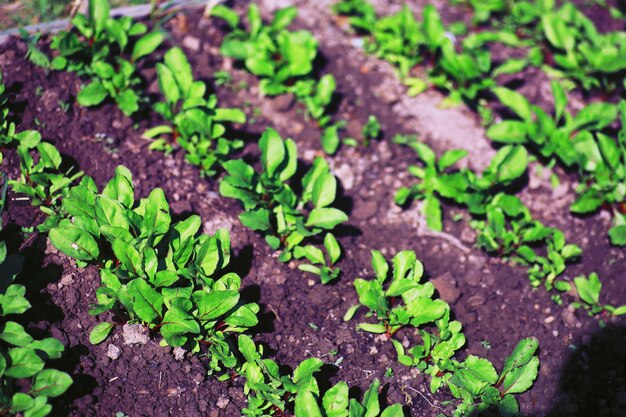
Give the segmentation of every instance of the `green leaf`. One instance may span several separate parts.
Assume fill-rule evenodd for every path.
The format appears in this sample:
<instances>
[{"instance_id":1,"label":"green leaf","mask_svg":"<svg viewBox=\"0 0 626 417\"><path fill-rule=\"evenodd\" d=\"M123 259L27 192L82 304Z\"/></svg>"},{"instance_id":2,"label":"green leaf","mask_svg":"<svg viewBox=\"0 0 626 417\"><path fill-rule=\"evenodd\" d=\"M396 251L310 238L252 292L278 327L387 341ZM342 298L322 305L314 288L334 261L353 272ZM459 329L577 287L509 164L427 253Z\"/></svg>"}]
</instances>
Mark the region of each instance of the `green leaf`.
<instances>
[{"instance_id":1,"label":"green leaf","mask_svg":"<svg viewBox=\"0 0 626 417\"><path fill-rule=\"evenodd\" d=\"M457 162L466 156L467 156L468 152L463 149L455 149L446 152L442 155L438 162L439 170L443 171L452 166Z\"/></svg>"},{"instance_id":2,"label":"green leaf","mask_svg":"<svg viewBox=\"0 0 626 417\"><path fill-rule=\"evenodd\" d=\"M319 406L315 397L311 391L305 389L298 392L296 396L295 403L295 409L294 409L296 417L322 417L322 414L319 408Z\"/></svg>"},{"instance_id":3,"label":"green leaf","mask_svg":"<svg viewBox=\"0 0 626 417\"><path fill-rule=\"evenodd\" d=\"M142 278L139 278L132 281L127 285L128 293L131 298L133 303L132 307L136 315L142 320L147 323L155 323L157 318L162 317L163 297L157 292Z\"/></svg>"},{"instance_id":4,"label":"green leaf","mask_svg":"<svg viewBox=\"0 0 626 417\"><path fill-rule=\"evenodd\" d=\"M511 120L507 120L489 127L486 134L491 140L502 143L525 143L528 132L527 131L527 126L525 122Z\"/></svg>"},{"instance_id":5,"label":"green leaf","mask_svg":"<svg viewBox=\"0 0 626 417\"><path fill-rule=\"evenodd\" d=\"M348 216L339 209L325 207L327 208L316 208L311 211L307 220L306 225L308 227L316 227L328 230L332 230L336 226L348 220Z\"/></svg>"},{"instance_id":6,"label":"green leaf","mask_svg":"<svg viewBox=\"0 0 626 417\"><path fill-rule=\"evenodd\" d=\"M17 323L9 321L2 326L2 330L0 334L0 338L6 342L15 346L23 347L27 345L33 341L33 339L25 330L23 326Z\"/></svg>"},{"instance_id":7,"label":"green leaf","mask_svg":"<svg viewBox=\"0 0 626 417\"><path fill-rule=\"evenodd\" d=\"M403 417L404 415L403 408L402 410L402 405L396 403L389 407L384 410L380 417Z\"/></svg>"},{"instance_id":8,"label":"green leaf","mask_svg":"<svg viewBox=\"0 0 626 417\"><path fill-rule=\"evenodd\" d=\"M519 342L510 356L506 358L502 372L502 376L506 374L516 367L518 367L527 364L533 357L538 347L538 342L536 338L532 337L523 339Z\"/></svg>"},{"instance_id":9,"label":"green leaf","mask_svg":"<svg viewBox=\"0 0 626 417\"><path fill-rule=\"evenodd\" d=\"M161 333L169 345L174 347L183 345L187 340L187 334L200 334L201 329L196 320L186 311L178 306L173 304L169 310L165 314L163 318L163 324L161 327Z\"/></svg>"},{"instance_id":10,"label":"green leaf","mask_svg":"<svg viewBox=\"0 0 626 417\"><path fill-rule=\"evenodd\" d=\"M333 203L336 195L337 183L335 176L330 173L324 173L318 177L313 186L312 199L315 208L320 208L325 207Z\"/></svg>"},{"instance_id":11,"label":"green leaf","mask_svg":"<svg viewBox=\"0 0 626 417\"><path fill-rule=\"evenodd\" d=\"M299 10L295 6L290 6L278 10L274 15L274 17L271 23L271 29L274 31L280 31L286 28L291 24L296 17Z\"/></svg>"},{"instance_id":12,"label":"green leaf","mask_svg":"<svg viewBox=\"0 0 626 417\"><path fill-rule=\"evenodd\" d=\"M253 211L247 211L240 214L239 218L242 224L246 227L253 230L260 231L267 231L272 229L270 218L270 214L269 210L265 209L260 209Z\"/></svg>"},{"instance_id":13,"label":"green leaf","mask_svg":"<svg viewBox=\"0 0 626 417\"><path fill-rule=\"evenodd\" d=\"M186 97L193 83L193 75L191 66L182 49L178 47L174 47L164 54L164 60L165 64L175 79L177 84L180 88L183 97Z\"/></svg>"},{"instance_id":14,"label":"green leaf","mask_svg":"<svg viewBox=\"0 0 626 417\"><path fill-rule=\"evenodd\" d=\"M261 160L268 177L272 178L285 159L285 145L283 141L276 130L269 128L264 131L264 132L259 142L259 146L261 150L262 156Z\"/></svg>"},{"instance_id":15,"label":"green leaf","mask_svg":"<svg viewBox=\"0 0 626 417\"><path fill-rule=\"evenodd\" d=\"M72 379L67 373L58 371L53 369L46 369L37 374L34 380L31 391L35 397L56 397L64 393L72 383Z\"/></svg>"},{"instance_id":16,"label":"green leaf","mask_svg":"<svg viewBox=\"0 0 626 417\"><path fill-rule=\"evenodd\" d=\"M8 360L7 369L5 370L4 375L14 378L27 378L36 374L44 368L44 362L36 353L33 349L25 347L11 348L8 353Z\"/></svg>"},{"instance_id":17,"label":"green leaf","mask_svg":"<svg viewBox=\"0 0 626 417\"><path fill-rule=\"evenodd\" d=\"M438 199L435 195L431 194L426 197L424 202L423 211L426 221L428 225L432 230L439 231L443 231L442 216L442 212L440 203Z\"/></svg>"},{"instance_id":18,"label":"green leaf","mask_svg":"<svg viewBox=\"0 0 626 417\"><path fill-rule=\"evenodd\" d=\"M142 276L144 272L142 265L142 258L139 252L131 245L121 240L115 240L112 245L113 252L124 268L132 274L131 276Z\"/></svg>"},{"instance_id":19,"label":"green leaf","mask_svg":"<svg viewBox=\"0 0 626 417\"><path fill-rule=\"evenodd\" d=\"M339 244L333 234L327 233L324 238L324 245L327 252L330 258L330 265L335 264L341 256L341 248Z\"/></svg>"},{"instance_id":20,"label":"green leaf","mask_svg":"<svg viewBox=\"0 0 626 417\"><path fill-rule=\"evenodd\" d=\"M511 369L506 375L500 388L502 393L512 394L525 392L527 390L531 387L538 374L539 360L535 355L525 364Z\"/></svg>"},{"instance_id":21,"label":"green leaf","mask_svg":"<svg viewBox=\"0 0 626 417\"><path fill-rule=\"evenodd\" d=\"M314 373L320 370L323 365L323 361L317 358L308 358L299 364L295 370L293 374L293 381L296 385L300 382L305 381L309 378L311 378Z\"/></svg>"},{"instance_id":22,"label":"green leaf","mask_svg":"<svg viewBox=\"0 0 626 417\"><path fill-rule=\"evenodd\" d=\"M89 14L90 21L95 33L91 36L97 37L105 28L107 22L109 18L109 5L108 0L89 0L88 4Z\"/></svg>"},{"instance_id":23,"label":"green leaf","mask_svg":"<svg viewBox=\"0 0 626 417\"><path fill-rule=\"evenodd\" d=\"M16 413L30 409L35 405L35 401L30 395L23 393L18 392L12 395L11 402L11 413Z\"/></svg>"},{"instance_id":24,"label":"green leaf","mask_svg":"<svg viewBox=\"0 0 626 417\"><path fill-rule=\"evenodd\" d=\"M349 414L347 410L349 403L349 389L347 383L342 381L330 388L324 395L322 401L323 408L326 415L326 417L345 417Z\"/></svg>"},{"instance_id":25,"label":"green leaf","mask_svg":"<svg viewBox=\"0 0 626 417\"><path fill-rule=\"evenodd\" d=\"M68 225L51 229L49 233L49 238L51 242L55 247L69 256L82 261L91 261L97 259L99 255L99 248L97 243L89 233L77 227Z\"/></svg>"},{"instance_id":26,"label":"green leaf","mask_svg":"<svg viewBox=\"0 0 626 417\"><path fill-rule=\"evenodd\" d=\"M608 233L610 238L611 244L618 246L626 246L626 225L619 225L611 228Z\"/></svg>"},{"instance_id":27,"label":"green leaf","mask_svg":"<svg viewBox=\"0 0 626 417\"><path fill-rule=\"evenodd\" d=\"M528 155L525 147L519 146L506 146L499 150L492 161L492 167L495 161L497 165L496 166L497 178L499 182L504 183L512 181L518 178L526 171L528 160Z\"/></svg>"},{"instance_id":28,"label":"green leaf","mask_svg":"<svg viewBox=\"0 0 626 417\"><path fill-rule=\"evenodd\" d=\"M488 384L493 384L497 381L498 377L497 373L494 367L490 361L486 359L477 357L473 355L469 355L464 362L465 367L472 373L474 377L480 381L490 383Z\"/></svg>"},{"instance_id":29,"label":"green leaf","mask_svg":"<svg viewBox=\"0 0 626 417\"><path fill-rule=\"evenodd\" d=\"M224 291L217 291L210 293L203 291L194 292L192 296L198 308L197 316L200 320L207 321L217 318L225 314L236 306L239 301L239 292L235 290L228 290Z\"/></svg>"},{"instance_id":30,"label":"green leaf","mask_svg":"<svg viewBox=\"0 0 626 417\"><path fill-rule=\"evenodd\" d=\"M522 94L504 87L496 87L491 90L503 104L515 112L520 118L526 122L532 122L533 114L530 103Z\"/></svg>"},{"instance_id":31,"label":"green leaf","mask_svg":"<svg viewBox=\"0 0 626 417\"><path fill-rule=\"evenodd\" d=\"M156 70L157 72L159 88L162 93L167 101L172 104L177 103L181 96L181 92L172 72L167 66L157 62Z\"/></svg>"},{"instance_id":32,"label":"green leaf","mask_svg":"<svg viewBox=\"0 0 626 417\"><path fill-rule=\"evenodd\" d=\"M581 276L574 278L574 282L578 293L581 299L586 303L590 305L594 305L598 304L599 298L600 293L602 285L596 273L591 273L588 278Z\"/></svg>"},{"instance_id":33,"label":"green leaf","mask_svg":"<svg viewBox=\"0 0 626 417\"><path fill-rule=\"evenodd\" d=\"M159 46L164 40L164 36L162 32L155 31L147 34L140 38L135 44L131 55L131 59L136 62L139 59L145 56L152 54Z\"/></svg>"},{"instance_id":34,"label":"green leaf","mask_svg":"<svg viewBox=\"0 0 626 417\"><path fill-rule=\"evenodd\" d=\"M86 86L81 89L77 96L77 100L80 105L86 107L94 106L99 104L109 95L106 89L99 80L95 80Z\"/></svg>"},{"instance_id":35,"label":"green leaf","mask_svg":"<svg viewBox=\"0 0 626 417\"><path fill-rule=\"evenodd\" d=\"M92 329L90 333L89 338L91 344L96 345L104 341L108 336L115 326L115 324L107 322L103 322L98 324Z\"/></svg>"},{"instance_id":36,"label":"green leaf","mask_svg":"<svg viewBox=\"0 0 626 417\"><path fill-rule=\"evenodd\" d=\"M554 98L555 116L556 120L560 120L564 114L567 107L567 96L561 84L557 81L552 81L551 86Z\"/></svg>"},{"instance_id":37,"label":"green leaf","mask_svg":"<svg viewBox=\"0 0 626 417\"><path fill-rule=\"evenodd\" d=\"M239 17L238 13L228 7L221 4L216 4L211 10L211 16L221 18L227 22L231 29L235 29L239 24Z\"/></svg>"}]
</instances>

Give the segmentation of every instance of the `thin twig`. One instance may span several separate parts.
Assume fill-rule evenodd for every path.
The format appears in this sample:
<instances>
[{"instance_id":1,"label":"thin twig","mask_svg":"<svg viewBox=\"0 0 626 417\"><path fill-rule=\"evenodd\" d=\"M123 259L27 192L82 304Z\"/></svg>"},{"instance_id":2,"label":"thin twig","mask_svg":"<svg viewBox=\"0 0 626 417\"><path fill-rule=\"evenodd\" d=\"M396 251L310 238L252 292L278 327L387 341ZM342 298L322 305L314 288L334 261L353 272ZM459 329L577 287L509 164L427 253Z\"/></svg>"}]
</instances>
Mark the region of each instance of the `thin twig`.
<instances>
[{"instance_id":1,"label":"thin twig","mask_svg":"<svg viewBox=\"0 0 626 417\"><path fill-rule=\"evenodd\" d=\"M444 410L443 409L443 408L437 405L432 403L427 397L418 390L410 386L407 386L407 388L415 392L421 396L431 407Z\"/></svg>"},{"instance_id":2,"label":"thin twig","mask_svg":"<svg viewBox=\"0 0 626 417\"><path fill-rule=\"evenodd\" d=\"M471 249L466 246L456 237L448 233L444 232L435 231L429 228L424 223L421 219L418 222L418 226L417 235L420 236L436 238L445 240L466 254L471 253Z\"/></svg>"}]
</instances>

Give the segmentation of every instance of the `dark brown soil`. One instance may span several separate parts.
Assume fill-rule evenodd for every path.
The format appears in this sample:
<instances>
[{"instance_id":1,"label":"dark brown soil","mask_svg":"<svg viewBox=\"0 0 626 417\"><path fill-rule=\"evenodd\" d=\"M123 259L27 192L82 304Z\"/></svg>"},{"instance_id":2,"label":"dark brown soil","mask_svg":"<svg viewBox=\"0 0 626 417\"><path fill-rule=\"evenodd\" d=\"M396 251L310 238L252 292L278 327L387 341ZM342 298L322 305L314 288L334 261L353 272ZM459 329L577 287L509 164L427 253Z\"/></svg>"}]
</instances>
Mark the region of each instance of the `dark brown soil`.
<instances>
[{"instance_id":1,"label":"dark brown soil","mask_svg":"<svg viewBox=\"0 0 626 417\"><path fill-rule=\"evenodd\" d=\"M365 149L344 148L330 162L343 184L341 205L350 212L350 223L338 233L345 255L340 265L344 273L338 282L325 287L290 264L281 264L261 238L238 223L239 204L218 196L216 179L205 179L177 153L168 157L148 150L149 143L141 138L141 132L155 121L150 117L131 121L110 104L84 110L74 102L81 82L75 75L43 71L24 60L25 45L15 39L0 48L0 66L11 94L12 112L21 129L36 128L100 185L107 181L118 164L126 165L134 174L138 194L143 197L156 187L163 187L176 216L200 213L208 234L223 226L231 230L236 269L243 277L244 297L262 305L262 319L254 337L267 345L270 356L289 368L308 357L318 357L333 365L325 368L320 381L326 386L341 379L363 391L375 377L383 380L386 400L406 404L407 415L428 417L452 410L443 403L452 398L444 392L430 395L427 377L398 364L391 343L354 329L362 314L348 324L341 321L346 310L357 301L352 279L371 275L369 251L377 248L389 256L403 249L415 250L443 299L449 302L457 319L463 323L468 343L464 353L488 357L499 368L519 339L535 335L540 341L540 375L533 389L519 397L523 415L584 416L620 416L626 408L626 371L624 367L624 320L610 320L603 331L595 319L552 302L545 291L531 289L524 270L471 248L473 234L465 222L449 221L460 209L446 206L446 232L460 240L466 251L444 238L423 233L415 206L404 212L393 205L393 194L400 185L411 183L405 168L416 161L414 155L388 141L394 133L418 133L439 152L446 149L430 132L415 132L405 118L396 113L398 97L382 95L375 87L391 81L384 65L364 56L355 48L321 36L322 71L335 74L338 84L337 117L348 121L347 134L359 138L361 127L371 113L381 121L386 138ZM99 283L96 270L78 268L39 237L27 245L28 269L22 276L36 301L28 316L33 326L62 340L69 352L60 365L76 377L71 391L57 401L57 416L111 416L120 411L130 416L238 416L245 403L240 380L223 384L207 376L202 357L187 355L180 362L154 339L143 345L125 346L120 329L104 344L91 347L87 336L96 319L86 313ZM302 116L302 108L285 100L260 98L255 80L220 57L218 49L223 34L219 25L198 20L199 13L178 14L167 26L174 44L183 44L199 78L210 81L215 71L228 68L235 77L232 85L215 89L222 106L244 107L255 124L235 127L232 133L249 141L242 154L254 159L258 134L267 126L275 126L281 134L296 139L303 162L310 163L319 150L319 130ZM596 271L602 278L604 303L623 304L626 300L626 289L623 284L624 250L611 247L606 240L607 221L603 216L581 219L572 217L566 208L572 185L567 175L562 175L569 195L558 195L542 182L534 186L531 178L523 197L542 221L565 230L568 239L584 247L584 258L565 272L571 277ZM4 222L28 227L41 220L35 209L11 201ZM152 64L147 62L144 74L149 93L157 92ZM17 176L16 156L10 154L2 168L12 177ZM401 331L398 340L415 344L416 336L409 331ZM122 350L117 360L106 356L112 345ZM19 246L15 228L6 230ZM299 25L309 25L304 17Z\"/></svg>"}]
</instances>

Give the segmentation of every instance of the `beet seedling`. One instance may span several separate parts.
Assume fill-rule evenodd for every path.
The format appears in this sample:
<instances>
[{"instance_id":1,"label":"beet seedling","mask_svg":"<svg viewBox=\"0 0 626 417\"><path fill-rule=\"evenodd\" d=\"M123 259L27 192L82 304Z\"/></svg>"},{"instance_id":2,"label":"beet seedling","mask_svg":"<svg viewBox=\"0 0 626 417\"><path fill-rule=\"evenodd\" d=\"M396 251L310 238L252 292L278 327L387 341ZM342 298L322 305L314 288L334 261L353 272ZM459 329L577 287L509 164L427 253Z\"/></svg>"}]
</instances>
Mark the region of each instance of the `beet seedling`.
<instances>
[{"instance_id":1,"label":"beet seedling","mask_svg":"<svg viewBox=\"0 0 626 417\"><path fill-rule=\"evenodd\" d=\"M3 278L3 286L0 290L0 339L2 343L0 350L0 389L3 393L0 397L0 415L21 415L25 417L46 416L52 411L52 406L48 402L49 398L57 397L65 392L73 382L67 373L45 367L47 360L60 358L64 348L60 341L51 337L36 341L22 325L9 319L10 316L19 316L32 306L25 297L26 289L23 285L13 283L14 279L21 271L24 259L18 255L8 255L5 241L0 241L0 274ZM3 198L8 183L4 182L2 191ZM4 197L0 202L0 215L4 206Z\"/></svg>"},{"instance_id":2,"label":"beet seedling","mask_svg":"<svg viewBox=\"0 0 626 417\"><path fill-rule=\"evenodd\" d=\"M343 211L329 206L336 200L337 179L331 173L327 162L322 158L316 158L312 166L304 176L301 183L302 194L296 194L289 182L295 174L298 166L296 144L290 139L283 140L275 130L267 128L259 141L262 171L258 172L242 160L232 160L224 163L224 167L228 174L220 184L220 195L240 200L245 210L239 217L243 225L262 234L272 250L282 249L280 259L285 262L291 260L295 249L303 244L307 239L320 234L325 230L331 230L349 219ZM319 264L323 259L312 255L314 250L303 247L297 251L299 256L312 256ZM334 251L330 254L331 264L338 258L336 248L332 245Z\"/></svg>"},{"instance_id":3,"label":"beet seedling","mask_svg":"<svg viewBox=\"0 0 626 417\"><path fill-rule=\"evenodd\" d=\"M240 29L238 19L228 19L233 30L226 38L221 47L222 54L243 62L247 70L260 78L259 86L262 94L272 96L291 93L306 106L307 114L318 122L321 127L330 123L330 117L326 112L335 92L336 84L333 75L326 75L317 80L313 77L313 66L318 53L318 42L310 31L291 31L287 29L297 15L297 8L289 7L278 10L269 24L263 24L258 6L252 3L247 10L248 30ZM222 12L217 17L223 17Z\"/></svg>"},{"instance_id":4,"label":"beet seedling","mask_svg":"<svg viewBox=\"0 0 626 417\"><path fill-rule=\"evenodd\" d=\"M100 194L91 178L85 177L78 186L73 187L63 201L64 214L48 219L50 242L61 251L77 260L79 264L94 263L100 265L101 286L96 292L97 302L89 312L96 315L113 309L119 320L142 323L162 336L164 345L182 346L195 353L206 347L210 361L210 370L217 371L235 366L236 361L228 339L229 334L241 332L257 324L259 307L255 303L243 304L239 292L241 280L236 274L223 272L230 260L230 242L228 233L222 229L212 236L197 235L202 222L197 215L172 224L168 204L161 189L154 189L147 198L135 201L132 177L127 169L121 166ZM106 322L98 324L91 332L90 339L92 343L100 343L108 336L115 324Z\"/></svg>"},{"instance_id":5,"label":"beet seedling","mask_svg":"<svg viewBox=\"0 0 626 417\"><path fill-rule=\"evenodd\" d=\"M245 123L245 113L238 109L217 108L217 96L213 95L206 98L206 85L201 81L194 80L191 66L182 50L176 46L165 53L163 63L157 63L158 84L165 101L154 104L154 109L169 123L153 127L144 133L145 138L158 138L150 145L151 149L161 150L170 153L177 145L186 151L185 157L188 162L199 167L204 175L213 175L217 172L215 165L222 163L233 150L241 148L244 143L240 140L230 140L225 137L225 128L222 122Z\"/></svg>"},{"instance_id":6,"label":"beet seedling","mask_svg":"<svg viewBox=\"0 0 626 417\"><path fill-rule=\"evenodd\" d=\"M129 17L114 18L109 17L109 5L107 0L89 0L89 15L77 14L72 21L73 28L69 31L63 31L53 37L51 47L59 53L51 60L52 69L70 71L89 76L92 80L78 93L77 102L83 106L94 106L103 102L108 97L112 97L124 114L130 115L137 111L142 98L137 90L140 79L137 73L137 62L155 51L164 40L164 35L159 32L149 32L144 24L135 22Z\"/></svg>"}]
</instances>

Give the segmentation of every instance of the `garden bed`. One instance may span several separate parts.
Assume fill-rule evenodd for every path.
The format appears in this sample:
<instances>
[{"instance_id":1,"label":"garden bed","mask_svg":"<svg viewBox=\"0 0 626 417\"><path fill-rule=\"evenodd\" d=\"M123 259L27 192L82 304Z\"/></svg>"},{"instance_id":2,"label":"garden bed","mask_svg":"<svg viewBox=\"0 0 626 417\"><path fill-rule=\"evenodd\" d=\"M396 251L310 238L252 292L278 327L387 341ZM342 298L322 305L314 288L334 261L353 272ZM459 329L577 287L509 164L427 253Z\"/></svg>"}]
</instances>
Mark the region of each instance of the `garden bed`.
<instances>
[{"instance_id":1,"label":"garden bed","mask_svg":"<svg viewBox=\"0 0 626 417\"><path fill-rule=\"evenodd\" d=\"M405 405L406 415L432 417L455 409L445 391L431 395L428 377L397 362L395 350L385 337L355 330L355 323L363 318L363 311L357 312L357 320L343 322L344 313L359 300L352 283L357 277L371 277L370 250L377 249L388 257L402 250L413 249L424 264L426 275L463 325L467 343L462 355L472 354L489 359L498 369L520 339L533 336L539 340L540 373L532 389L518 397L522 415L617 415L625 408L624 319L606 318L606 329L583 311L555 304L546 291L532 289L524 269L472 247L475 235L465 221L449 221L455 215L468 218L462 208L446 204L444 233L430 233L415 206L403 210L392 202L397 189L412 182L406 168L417 161L415 153L390 141L395 134L416 134L439 153L452 148L467 148L470 167L484 169L494 153L476 115L462 107L440 109L442 96L434 90L410 99L389 65L365 54L340 21L332 16L326 1L298 3L300 11L296 26L311 30L320 42L319 72L333 74L337 81L336 117L347 120L347 134L358 138L369 115L375 115L382 125L383 138L364 148L343 147L328 161L341 183L338 204L351 218L335 232L344 250L341 279L326 286L296 268L295 262L282 263L259 235L239 224L239 202L221 197L217 178L204 178L177 153L167 156L151 150L141 133L156 122L155 115L135 114L132 119L123 115L113 103L85 109L75 102L81 82L74 74L42 70L25 59L26 45L13 37L0 48L0 66L11 97L12 114L19 130L36 129L102 187L110 178L116 166L125 165L134 175L138 195L145 197L156 187L163 188L175 218L184 218L193 213L201 215L205 234L225 228L230 231L234 257L231 268L242 276L242 298L261 305L260 322L251 332L256 341L264 343L271 358L292 369L305 358L316 357L327 363L318 379L326 388L341 380L364 392L375 378L382 380L384 400ZM89 331L98 321L86 312L100 283L96 267L79 268L40 236L31 235L21 249L27 258L28 294L34 307L28 313L34 327L59 339L66 347L66 355L55 365L73 376L75 382L69 392L54 401L54 416L111 416L120 411L130 416L236 416L246 404L241 378L222 382L206 375L206 358L188 353L178 357L152 337L146 343L126 344L127 330L116 329L110 339L98 345L89 344ZM228 28L221 21L201 19L199 9L181 12L164 25L172 36L168 46L182 45L198 79L211 81L217 71L228 70L234 78L225 86L212 85L222 107L239 107L247 113L248 124L232 126L228 135L247 141L240 155L251 161L258 157L257 138L267 126L296 141L300 159L309 165L321 152L317 124L303 116L303 106L288 97L266 98L259 94L257 79L218 52ZM605 234L611 220L603 214L576 218L569 213L576 178L556 168L562 184L552 189L548 177L531 168L520 184L522 199L540 221L563 230L568 241L583 248L583 259L566 269L569 277L596 271L602 280L604 304L621 305L626 298L623 282L624 249L610 245ZM43 220L38 210L17 202L11 193L3 221L8 224L31 228ZM142 66L147 92L158 94L154 64L162 58L163 47ZM2 168L11 179L20 175L17 154L8 152ZM408 327L395 335L399 341L414 342L415 334ZM22 244L18 228L6 229L14 247ZM263 13L271 13L276 4L261 1Z\"/></svg>"}]
</instances>

